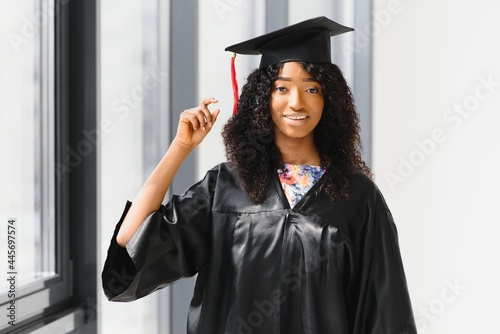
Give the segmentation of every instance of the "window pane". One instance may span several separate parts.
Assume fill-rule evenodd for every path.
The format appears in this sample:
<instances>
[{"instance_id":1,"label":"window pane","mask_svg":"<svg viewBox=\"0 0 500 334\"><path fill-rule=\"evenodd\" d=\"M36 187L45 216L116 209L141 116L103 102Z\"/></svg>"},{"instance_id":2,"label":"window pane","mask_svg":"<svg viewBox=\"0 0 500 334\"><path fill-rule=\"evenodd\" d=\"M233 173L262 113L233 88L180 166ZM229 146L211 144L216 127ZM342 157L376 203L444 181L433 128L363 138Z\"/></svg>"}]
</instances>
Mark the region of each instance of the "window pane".
<instances>
[{"instance_id":1,"label":"window pane","mask_svg":"<svg viewBox=\"0 0 500 334\"><path fill-rule=\"evenodd\" d=\"M16 283L18 290L40 278L54 275L54 236L47 231L53 231L54 221L52 215L53 211L53 179L50 175L50 159L53 155L53 141L52 129L53 109L50 104L49 94L54 91L48 88L47 84L53 85L47 68L50 43L46 43L48 27L47 20L51 18L47 11L49 5L38 0L28 1L0 1L0 67L0 107L1 112L0 129L4 140L0 141L0 152L2 159L0 166L0 182L2 190L0 194L0 254L5 254L0 266L1 273L12 271L17 272ZM15 257L11 263L7 263L7 225L10 218L15 219L15 239L11 239L11 245L15 244ZM5 293L8 287L6 279L0 279L0 293Z\"/></svg>"}]
</instances>

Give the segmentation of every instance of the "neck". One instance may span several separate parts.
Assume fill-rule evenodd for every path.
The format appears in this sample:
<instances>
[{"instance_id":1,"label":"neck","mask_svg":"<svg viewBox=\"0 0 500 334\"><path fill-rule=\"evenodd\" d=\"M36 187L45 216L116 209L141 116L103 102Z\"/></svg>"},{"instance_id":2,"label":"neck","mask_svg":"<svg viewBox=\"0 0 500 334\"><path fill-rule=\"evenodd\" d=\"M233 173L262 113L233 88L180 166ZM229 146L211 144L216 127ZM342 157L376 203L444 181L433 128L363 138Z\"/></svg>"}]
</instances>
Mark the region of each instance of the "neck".
<instances>
[{"instance_id":1,"label":"neck","mask_svg":"<svg viewBox=\"0 0 500 334\"><path fill-rule=\"evenodd\" d=\"M312 138L308 139L306 138L294 139L280 140L277 138L275 138L275 143L277 147L280 152L283 163L303 165L320 166L320 158L319 153L316 147Z\"/></svg>"}]
</instances>

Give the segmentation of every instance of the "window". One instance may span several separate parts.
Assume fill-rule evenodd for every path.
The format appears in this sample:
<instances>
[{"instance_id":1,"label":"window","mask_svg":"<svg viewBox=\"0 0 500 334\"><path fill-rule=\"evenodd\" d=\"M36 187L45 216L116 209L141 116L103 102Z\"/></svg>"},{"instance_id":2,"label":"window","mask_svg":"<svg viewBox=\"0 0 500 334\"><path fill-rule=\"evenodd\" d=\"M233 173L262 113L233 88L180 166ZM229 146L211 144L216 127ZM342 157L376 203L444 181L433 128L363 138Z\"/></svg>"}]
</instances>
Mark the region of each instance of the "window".
<instances>
[{"instance_id":1,"label":"window","mask_svg":"<svg viewBox=\"0 0 500 334\"><path fill-rule=\"evenodd\" d=\"M62 244L56 244L65 229L56 229L57 220L56 191L58 184L55 161L56 150L55 131L55 30L54 19L56 12L54 0L30 0L26 1L5 1L0 4L0 30L2 34L0 60L0 97L1 115L0 130L5 139L0 142L2 161L0 165L0 182L2 189L0 200L0 215L2 224L0 228L0 254L4 254L0 266L3 277L0 281L0 307L8 317L1 313L0 330L17 327L24 321L38 318L50 306L59 303L69 296L69 266L62 264L69 259L62 251Z\"/></svg>"}]
</instances>

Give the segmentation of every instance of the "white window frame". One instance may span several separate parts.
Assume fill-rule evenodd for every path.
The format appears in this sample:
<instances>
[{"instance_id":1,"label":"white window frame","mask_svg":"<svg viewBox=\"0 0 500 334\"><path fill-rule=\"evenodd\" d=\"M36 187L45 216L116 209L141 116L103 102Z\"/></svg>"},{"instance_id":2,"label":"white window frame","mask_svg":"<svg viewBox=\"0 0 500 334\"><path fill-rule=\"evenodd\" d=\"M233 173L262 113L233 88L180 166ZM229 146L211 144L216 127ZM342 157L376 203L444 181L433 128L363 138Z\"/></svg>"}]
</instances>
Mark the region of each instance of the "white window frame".
<instances>
[{"instance_id":1,"label":"white window frame","mask_svg":"<svg viewBox=\"0 0 500 334\"><path fill-rule=\"evenodd\" d=\"M37 218L36 241L39 245L40 256L36 270L41 273L41 277L16 289L16 300L15 327L8 324L9 318L4 315L0 323L0 331L17 329L25 324L41 318L50 310L67 301L71 295L71 265L67 243L68 237L68 224L63 219L60 203L56 203L56 191L62 190L62 184L56 178L55 162L56 152L56 105L55 101L56 73L56 66L55 57L56 51L55 16L59 7L54 0L39 0L39 6L41 19L35 41L39 57L34 71L39 71L39 84L35 107L39 116L37 120L36 137L42 141L35 149L37 167L40 172L39 188L36 196L40 196L40 214ZM0 308L5 310L11 300L6 292L0 294Z\"/></svg>"}]
</instances>

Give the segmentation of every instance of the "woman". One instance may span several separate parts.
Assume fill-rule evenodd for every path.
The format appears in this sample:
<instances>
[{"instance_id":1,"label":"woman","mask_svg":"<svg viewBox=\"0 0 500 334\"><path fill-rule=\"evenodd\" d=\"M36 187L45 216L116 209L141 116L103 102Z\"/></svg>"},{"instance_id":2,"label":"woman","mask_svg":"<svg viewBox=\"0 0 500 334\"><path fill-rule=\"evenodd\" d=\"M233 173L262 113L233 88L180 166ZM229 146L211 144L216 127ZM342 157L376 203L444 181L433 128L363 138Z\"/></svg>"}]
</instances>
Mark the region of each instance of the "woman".
<instances>
[{"instance_id":1,"label":"woman","mask_svg":"<svg viewBox=\"0 0 500 334\"><path fill-rule=\"evenodd\" d=\"M103 272L103 288L111 301L129 301L142 297L183 277L198 275L188 318L187 333L416 333L394 223L382 195L370 179L370 172L361 159L358 118L350 91L338 67L330 63L330 36L352 30L323 17L305 21L233 46L229 50L245 54L262 53L261 66L249 76L242 92L236 113L225 126L223 133L228 161L211 169L202 180L164 206L161 202L182 161L208 134L220 111L209 109L218 100L206 98L196 107L182 112L176 136L167 152L132 203L128 203L113 236Z\"/></svg>"}]
</instances>

